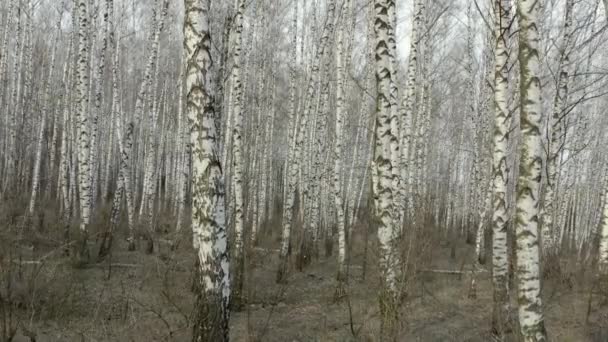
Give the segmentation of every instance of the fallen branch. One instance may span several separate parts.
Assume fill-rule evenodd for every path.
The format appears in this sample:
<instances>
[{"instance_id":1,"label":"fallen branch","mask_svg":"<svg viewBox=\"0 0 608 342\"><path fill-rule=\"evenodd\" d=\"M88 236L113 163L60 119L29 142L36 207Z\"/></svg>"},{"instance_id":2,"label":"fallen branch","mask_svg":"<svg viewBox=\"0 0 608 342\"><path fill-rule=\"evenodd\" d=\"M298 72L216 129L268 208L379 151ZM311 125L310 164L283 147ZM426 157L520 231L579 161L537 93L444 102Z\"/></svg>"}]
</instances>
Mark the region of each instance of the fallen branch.
<instances>
[{"instance_id":1,"label":"fallen branch","mask_svg":"<svg viewBox=\"0 0 608 342\"><path fill-rule=\"evenodd\" d=\"M36 265L47 264L51 265L64 264L69 263L65 261L60 261L50 262L46 261L44 262L40 260L27 260L23 261L13 260L13 263L23 265ZM137 264L114 263L110 264L111 267L126 268L135 268L140 267L143 265ZM106 264L97 263L99 264L90 264L84 266L93 267L99 267L103 268L109 266Z\"/></svg>"},{"instance_id":2,"label":"fallen branch","mask_svg":"<svg viewBox=\"0 0 608 342\"><path fill-rule=\"evenodd\" d=\"M449 274L453 274L458 275L473 272L473 270L451 270L431 269L424 269L417 271L420 272L430 273ZM487 270L483 269L476 269L478 270L474 270L474 272L479 273L488 272Z\"/></svg>"},{"instance_id":3,"label":"fallen branch","mask_svg":"<svg viewBox=\"0 0 608 342\"><path fill-rule=\"evenodd\" d=\"M111 263L110 265L111 267L126 268L137 268L143 266L139 264L135 264L115 263ZM100 264L92 264L89 266L94 267L99 267L104 268L108 266L107 264L103 264L99 263Z\"/></svg>"},{"instance_id":4,"label":"fallen branch","mask_svg":"<svg viewBox=\"0 0 608 342\"><path fill-rule=\"evenodd\" d=\"M42 264L42 261L33 260L31 261L22 261L14 260L12 261L14 264L27 265L37 265Z\"/></svg>"}]
</instances>

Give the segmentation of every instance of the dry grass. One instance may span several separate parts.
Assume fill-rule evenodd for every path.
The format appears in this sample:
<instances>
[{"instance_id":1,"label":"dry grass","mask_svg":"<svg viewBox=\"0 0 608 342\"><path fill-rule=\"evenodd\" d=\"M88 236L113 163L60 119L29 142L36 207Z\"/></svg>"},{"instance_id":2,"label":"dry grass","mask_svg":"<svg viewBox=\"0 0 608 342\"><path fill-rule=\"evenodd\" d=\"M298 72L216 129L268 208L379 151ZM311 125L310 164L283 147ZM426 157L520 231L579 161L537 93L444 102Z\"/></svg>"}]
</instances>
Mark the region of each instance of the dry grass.
<instances>
[{"instance_id":1,"label":"dry grass","mask_svg":"<svg viewBox=\"0 0 608 342\"><path fill-rule=\"evenodd\" d=\"M119 228L111 255L99 263L76 269L62 253L62 236L58 218L53 214L57 209L50 205L32 226L29 234L18 234L21 217L19 202L0 209L0 254L2 307L13 315L11 326L23 341L29 340L23 335L36 335L38 341L188 341L191 332L189 327L194 298L191 292L194 253L189 249L189 232L182 232L179 249L173 251L170 246L173 217L165 213L160 215L155 242L155 254L144 254L143 245L135 252L127 252L124 225ZM334 301L336 266L336 256L315 260L300 273L291 268L287 285L275 285L278 245L278 219L262 228L259 246L250 249L245 288L249 303L243 310L232 314L231 335L234 341L292 342L325 341L380 341L377 292L379 276L375 270L376 256L374 233L370 231L366 278L362 277L364 258L365 226L355 226L346 299ZM406 235L402 243L407 274L404 300L400 308L400 341L492 341L489 331L492 297L490 271L477 273L477 299L469 298L472 247L459 238L456 243L448 244L428 227ZM546 308L546 325L553 341L607 341L606 287L595 285L590 265L577 263L569 256L562 258L559 274L549 274L543 284ZM100 208L92 226L91 254L96 255L95 235L106 227L108 208ZM457 272L436 272L432 270L453 270Z\"/></svg>"}]
</instances>

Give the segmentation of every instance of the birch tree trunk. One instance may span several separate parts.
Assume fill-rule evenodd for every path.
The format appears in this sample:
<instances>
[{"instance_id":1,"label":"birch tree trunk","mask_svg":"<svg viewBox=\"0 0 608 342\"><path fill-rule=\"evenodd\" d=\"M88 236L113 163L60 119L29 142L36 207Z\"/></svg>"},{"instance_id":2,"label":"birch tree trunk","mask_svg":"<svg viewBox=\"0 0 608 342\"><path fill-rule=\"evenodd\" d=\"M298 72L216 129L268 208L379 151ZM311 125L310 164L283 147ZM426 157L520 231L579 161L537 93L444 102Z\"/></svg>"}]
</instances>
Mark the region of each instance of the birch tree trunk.
<instances>
[{"instance_id":1,"label":"birch tree trunk","mask_svg":"<svg viewBox=\"0 0 608 342\"><path fill-rule=\"evenodd\" d=\"M126 182L128 171L125 165L122 164L122 157L119 162L119 168L117 184L110 213L110 223L108 229L102 234L98 256L99 259L104 258L111 249L113 238L113 233L118 225L120 215L120 211L123 197L126 187ZM115 121L115 127L120 155L124 150L122 136L121 115L120 111L119 76L118 72L120 67L120 40L116 39L112 69L112 117Z\"/></svg>"},{"instance_id":2,"label":"birch tree trunk","mask_svg":"<svg viewBox=\"0 0 608 342\"><path fill-rule=\"evenodd\" d=\"M71 129L70 116L70 102L69 91L71 83L71 78L73 71L73 63L74 37L75 33L73 31L70 36L67 57L64 64L63 76L62 80L63 84L63 91L60 97L60 102L63 107L62 120L62 127L61 144L58 183L58 200L60 193L62 202L62 222L64 229L64 243L68 246L69 240L69 229L72 217L72 204L70 201L69 187L70 173L70 140L69 138ZM69 254L69 250L67 247L64 252Z\"/></svg>"},{"instance_id":3,"label":"birch tree trunk","mask_svg":"<svg viewBox=\"0 0 608 342\"><path fill-rule=\"evenodd\" d=\"M568 93L569 61L569 52L571 36L572 16L574 0L567 0L566 3L563 39L559 58L557 91L555 96L552 115L550 119L551 139L549 146L549 154L547 157L547 183L544 197L542 223L542 253L547 257L555 251L555 246L553 226L553 219L555 214L554 205L554 200L557 187L557 180L559 156L562 148L563 133L562 128L563 125L562 118L567 105Z\"/></svg>"},{"instance_id":4,"label":"birch tree trunk","mask_svg":"<svg viewBox=\"0 0 608 342\"><path fill-rule=\"evenodd\" d=\"M11 82L11 92L6 94L6 100L5 111L10 117L10 123L6 126L10 126L8 139L6 171L4 181L3 191L6 193L12 193L16 190L15 182L15 178L17 167L16 142L17 120L17 111L19 75L18 71L20 64L19 52L21 49L21 42L23 34L21 15L21 6L17 6L17 10L15 15L16 19L15 45L13 49L13 66L12 70L13 76ZM5 76L8 81L8 69ZM5 81L6 85L10 82ZM8 93L9 87L6 87Z\"/></svg>"},{"instance_id":5,"label":"birch tree trunk","mask_svg":"<svg viewBox=\"0 0 608 342\"><path fill-rule=\"evenodd\" d=\"M103 15L103 27L101 49L100 54L92 82L91 82L95 92L94 97L94 107L91 111L92 115L91 126L91 151L90 155L91 199L91 209L93 211L97 197L97 192L98 176L97 171L99 164L97 156L97 145L98 125L99 115L102 109L104 77L106 54L108 44L110 29L110 16L113 11L113 0L106 0Z\"/></svg>"},{"instance_id":6,"label":"birch tree trunk","mask_svg":"<svg viewBox=\"0 0 608 342\"><path fill-rule=\"evenodd\" d=\"M337 216L338 242L338 262L336 299L345 296L346 268L345 262L346 258L346 235L345 218L341 186L342 156L342 140L344 120L346 114L345 93L345 79L346 71L344 63L344 31L348 23L348 19L350 0L345 0L342 10L341 20L337 32L337 50L335 55L336 61L337 84L336 95L336 110L335 133L333 182L334 190L334 200Z\"/></svg>"},{"instance_id":7,"label":"birch tree trunk","mask_svg":"<svg viewBox=\"0 0 608 342\"><path fill-rule=\"evenodd\" d=\"M409 172L412 168L409 162L410 151L412 147L412 126L416 93L417 70L418 64L418 50L419 44L418 31L422 23L424 7L421 0L414 0L413 19L411 36L410 41L410 50L408 59L407 84L406 93L403 99L401 118L401 126L399 132L399 138L401 145L401 151L399 167L402 181L400 185L398 193L394 194L398 208L397 223L400 228L403 224L412 200L408 195L408 191L412 190L408 188Z\"/></svg>"},{"instance_id":8,"label":"birch tree trunk","mask_svg":"<svg viewBox=\"0 0 608 342\"><path fill-rule=\"evenodd\" d=\"M8 158L0 163L0 198L3 197L3 193L6 189L6 185L8 185L8 174L10 173L11 163L10 157L11 158L10 146L11 141L8 137L10 136L9 130L11 129L9 114L9 92L8 57L8 53L9 33L12 28L13 22L15 0L9 0L8 7L6 14L6 23L3 29L2 44L0 47L0 81L2 81L2 90L0 90L0 109L4 109L5 114L4 117L4 139L3 137L5 147L4 151ZM19 23L17 23L16 31L19 31ZM2 177L3 175L7 178Z\"/></svg>"},{"instance_id":9,"label":"birch tree trunk","mask_svg":"<svg viewBox=\"0 0 608 342\"><path fill-rule=\"evenodd\" d=\"M495 5L495 15L494 82L494 107L493 166L492 170L493 188L492 246L493 284L493 305L492 330L497 336L502 336L509 331L509 319L508 315L509 309L508 274L508 250L507 231L509 224L509 217L507 199L509 173L507 161L507 151L509 143L509 132L511 121L511 114L508 108L508 74L509 52L508 48L510 0L496 0Z\"/></svg>"},{"instance_id":10,"label":"birch tree trunk","mask_svg":"<svg viewBox=\"0 0 608 342\"><path fill-rule=\"evenodd\" d=\"M0 47L0 79L8 80L5 78L6 66L7 66L8 54L9 31L12 29L13 11L15 0L8 0L8 8L5 16L6 18L6 23L4 27L3 26L2 44ZM1 97L4 98L4 96Z\"/></svg>"},{"instance_id":11,"label":"birch tree trunk","mask_svg":"<svg viewBox=\"0 0 608 342\"><path fill-rule=\"evenodd\" d=\"M245 6L245 0L238 0L235 17L233 62L231 82L231 94L233 102L229 109L233 111L234 127L232 138L232 145L227 145L232 147L233 159L233 172L232 176L234 193L234 229L233 272L234 281L233 288L233 299L236 306L240 306L242 298L242 293L244 270L244 254L245 250L243 234L244 219L243 196L243 168L244 162L242 154L243 145L242 140L243 112L243 86L241 78L241 70L242 36Z\"/></svg>"},{"instance_id":12,"label":"birch tree trunk","mask_svg":"<svg viewBox=\"0 0 608 342\"><path fill-rule=\"evenodd\" d=\"M186 109L190 130L190 139L193 149L193 183L192 224L194 244L197 254L199 284L198 288L192 341L201 342L210 341L229 342L229 318L230 284L228 250L225 221L224 191L222 171L219 159L219 139L217 122L213 108L213 99L210 88L211 79L210 70L212 65L211 52L211 40L209 28L209 0L185 0L184 37L185 60L184 69L186 76Z\"/></svg>"},{"instance_id":13,"label":"birch tree trunk","mask_svg":"<svg viewBox=\"0 0 608 342\"><path fill-rule=\"evenodd\" d=\"M605 184L603 194L603 206L601 215L600 226L600 234L599 255L598 262L599 274L604 277L608 276L608 181L604 181Z\"/></svg>"},{"instance_id":14,"label":"birch tree trunk","mask_svg":"<svg viewBox=\"0 0 608 342\"><path fill-rule=\"evenodd\" d=\"M188 174L186 159L188 158L188 154L186 152L188 143L186 134L187 130L183 126L183 111L184 107L183 103L184 97L184 79L183 75L180 75L178 90L178 94L179 98L178 103L178 140L177 144L178 166L177 165L178 178L177 201L176 199L177 208L176 229L176 233L179 233L182 228L184 212L185 211Z\"/></svg>"},{"instance_id":15,"label":"birch tree trunk","mask_svg":"<svg viewBox=\"0 0 608 342\"><path fill-rule=\"evenodd\" d=\"M540 66L538 20L540 7L538 2L533 0L518 0L517 5L517 12L519 27L519 55L520 77L520 127L522 135L522 143L520 153L519 177L517 185L516 238L516 264L518 292L518 309L521 334L524 342L538 342L548 340L544 324L543 307L541 298L538 223L539 215L539 202L542 161L541 130L542 115L541 100Z\"/></svg>"},{"instance_id":16,"label":"birch tree trunk","mask_svg":"<svg viewBox=\"0 0 608 342\"><path fill-rule=\"evenodd\" d=\"M301 256L303 260L303 264L308 264L313 256L316 260L319 255L319 242L320 238L319 231L320 212L319 208L321 200L323 172L325 148L328 143L327 138L326 130L329 107L329 79L330 59L326 58L324 65L324 77L321 83L321 93L315 117L315 136L316 142L315 146L314 161L310 186L310 190L312 201L310 212L311 219L308 230L304 232L304 240L302 244Z\"/></svg>"},{"instance_id":17,"label":"birch tree trunk","mask_svg":"<svg viewBox=\"0 0 608 342\"><path fill-rule=\"evenodd\" d=\"M38 135L38 139L36 147L36 151L34 168L32 178L31 192L30 199L28 207L28 211L26 219L26 225L29 225L34 214L37 195L38 197L40 178L40 173L42 154L45 128L47 119L45 110L43 111Z\"/></svg>"},{"instance_id":18,"label":"birch tree trunk","mask_svg":"<svg viewBox=\"0 0 608 342\"><path fill-rule=\"evenodd\" d=\"M87 243L88 227L90 219L91 202L90 183L90 139L88 106L89 76L89 44L88 40L89 30L89 25L88 0L78 0L78 35L77 76L76 93L78 132L78 178L80 201L80 231L79 242L77 246L78 252L79 262L85 263L88 262L89 254Z\"/></svg>"},{"instance_id":19,"label":"birch tree trunk","mask_svg":"<svg viewBox=\"0 0 608 342\"><path fill-rule=\"evenodd\" d=\"M378 206L376 210L379 223L378 229L380 270L382 279L382 289L379 296L382 325L382 330L385 335L395 337L395 330L398 320L398 268L399 262L395 244L396 231L395 226L393 195L393 183L391 149L391 141L396 139L396 132L391 131L391 85L394 81L391 71L390 58L391 50L388 43L390 22L389 13L389 4L387 0L374 0L374 6L376 15L374 25L376 46L375 50L377 90L378 91L376 121L374 163L377 170L377 183L374 190L374 195Z\"/></svg>"}]
</instances>

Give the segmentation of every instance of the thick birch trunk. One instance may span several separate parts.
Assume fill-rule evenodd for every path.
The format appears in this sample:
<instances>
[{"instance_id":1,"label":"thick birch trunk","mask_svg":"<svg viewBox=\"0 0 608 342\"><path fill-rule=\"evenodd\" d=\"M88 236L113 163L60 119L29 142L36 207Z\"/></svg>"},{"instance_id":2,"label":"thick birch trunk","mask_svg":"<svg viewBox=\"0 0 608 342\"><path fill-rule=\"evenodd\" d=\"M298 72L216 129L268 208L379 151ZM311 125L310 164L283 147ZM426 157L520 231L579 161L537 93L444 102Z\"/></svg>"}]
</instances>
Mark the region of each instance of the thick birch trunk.
<instances>
[{"instance_id":1,"label":"thick birch trunk","mask_svg":"<svg viewBox=\"0 0 608 342\"><path fill-rule=\"evenodd\" d=\"M382 288L379 299L383 333L389 336L394 335L398 319L398 310L397 306L399 294L398 283L399 275L398 268L399 262L395 238L397 234L395 227L396 222L394 212L393 168L391 154L391 141L395 140L397 132L391 131L391 85L394 81L391 72L391 50L389 44L389 28L392 24L389 15L389 2L385 0L374 0L374 6L376 15L374 24L376 48L376 75L378 94L377 103L374 163L377 170L377 183L374 190L374 197L378 199L376 213L378 217L379 261L382 280Z\"/></svg>"},{"instance_id":2,"label":"thick birch trunk","mask_svg":"<svg viewBox=\"0 0 608 342\"><path fill-rule=\"evenodd\" d=\"M228 248L225 221L223 175L218 155L219 150L218 127L213 108L213 98L210 92L211 46L209 26L209 0L185 0L184 36L186 88L186 108L190 129L190 139L193 149L193 173L192 182L193 188L192 225L197 255L198 267L197 274L199 283L192 340L197 342L212 341L229 341L229 315L230 287Z\"/></svg>"},{"instance_id":3,"label":"thick birch trunk","mask_svg":"<svg viewBox=\"0 0 608 342\"><path fill-rule=\"evenodd\" d=\"M494 57L495 61L494 72L494 121L492 183L493 190L492 245L493 289L493 305L492 328L495 334L502 336L510 330L509 324L508 265L508 250L507 231L510 219L508 211L507 197L509 174L507 159L507 151L509 143L509 133L511 118L507 103L508 91L508 66L509 54L508 47L510 2L506 0L497 0L495 4L495 44Z\"/></svg>"},{"instance_id":4,"label":"thick birch trunk","mask_svg":"<svg viewBox=\"0 0 608 342\"><path fill-rule=\"evenodd\" d=\"M537 1L529 0L519 0L517 4L517 11L519 27L519 55L520 77L520 127L522 134L522 141L517 189L517 207L516 236L517 246L516 257L520 331L524 341L537 342L547 340L544 321L540 282L539 238L538 234L539 202L542 162L541 124L542 119L539 42L540 38L537 25L539 18L539 5Z\"/></svg>"}]
</instances>

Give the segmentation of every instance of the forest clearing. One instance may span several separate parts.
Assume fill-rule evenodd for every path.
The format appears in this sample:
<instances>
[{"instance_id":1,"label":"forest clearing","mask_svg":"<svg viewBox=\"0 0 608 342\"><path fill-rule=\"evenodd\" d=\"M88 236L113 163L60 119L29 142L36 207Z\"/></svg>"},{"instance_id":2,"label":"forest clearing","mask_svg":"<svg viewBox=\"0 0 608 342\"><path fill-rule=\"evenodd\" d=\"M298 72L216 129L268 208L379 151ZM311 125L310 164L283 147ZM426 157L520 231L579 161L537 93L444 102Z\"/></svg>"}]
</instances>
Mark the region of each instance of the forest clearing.
<instances>
[{"instance_id":1,"label":"forest clearing","mask_svg":"<svg viewBox=\"0 0 608 342\"><path fill-rule=\"evenodd\" d=\"M230 0L1 0L0 5L0 342L88 341L299 342L507 341L520 342L570 341L608 342L608 21L608 0Z\"/></svg>"}]
</instances>

